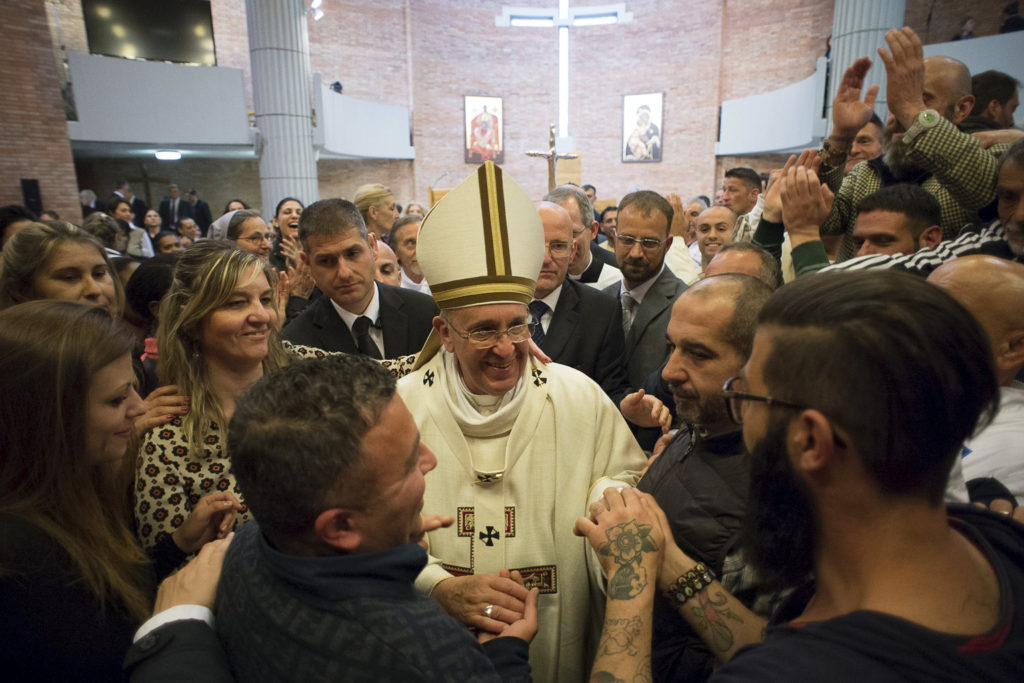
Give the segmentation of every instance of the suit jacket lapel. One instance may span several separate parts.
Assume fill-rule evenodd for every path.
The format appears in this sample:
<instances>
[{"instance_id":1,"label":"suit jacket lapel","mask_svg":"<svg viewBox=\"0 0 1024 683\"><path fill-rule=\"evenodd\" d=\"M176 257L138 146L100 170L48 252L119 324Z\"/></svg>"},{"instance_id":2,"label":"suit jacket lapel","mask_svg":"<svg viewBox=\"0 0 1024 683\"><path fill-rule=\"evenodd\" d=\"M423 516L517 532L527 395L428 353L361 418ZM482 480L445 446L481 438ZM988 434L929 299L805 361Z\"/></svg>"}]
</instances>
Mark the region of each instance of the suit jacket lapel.
<instances>
[{"instance_id":1,"label":"suit jacket lapel","mask_svg":"<svg viewBox=\"0 0 1024 683\"><path fill-rule=\"evenodd\" d=\"M404 304L400 296L392 290L382 287L377 287L380 298L380 323L382 328L384 344L384 358L394 358L403 355L403 350L409 346L410 342L408 338L410 333L407 315L401 310Z\"/></svg>"},{"instance_id":2,"label":"suit jacket lapel","mask_svg":"<svg viewBox=\"0 0 1024 683\"><path fill-rule=\"evenodd\" d=\"M637 310L627 343L627 348L632 348L641 337L654 318L673 302L674 296L670 284L673 276L666 267L645 295L642 303Z\"/></svg>"},{"instance_id":3,"label":"suit jacket lapel","mask_svg":"<svg viewBox=\"0 0 1024 683\"><path fill-rule=\"evenodd\" d=\"M554 359L562 353L573 332L577 329L579 318L578 306L580 298L575 290L576 285L567 279L562 286L550 324L544 338L543 350Z\"/></svg>"},{"instance_id":4,"label":"suit jacket lapel","mask_svg":"<svg viewBox=\"0 0 1024 683\"><path fill-rule=\"evenodd\" d=\"M351 332L335 309L329 297L325 295L319 298L313 305L317 307L313 322L319 332L319 338L323 341L317 346L326 350L338 350L355 355L358 351Z\"/></svg>"}]
</instances>

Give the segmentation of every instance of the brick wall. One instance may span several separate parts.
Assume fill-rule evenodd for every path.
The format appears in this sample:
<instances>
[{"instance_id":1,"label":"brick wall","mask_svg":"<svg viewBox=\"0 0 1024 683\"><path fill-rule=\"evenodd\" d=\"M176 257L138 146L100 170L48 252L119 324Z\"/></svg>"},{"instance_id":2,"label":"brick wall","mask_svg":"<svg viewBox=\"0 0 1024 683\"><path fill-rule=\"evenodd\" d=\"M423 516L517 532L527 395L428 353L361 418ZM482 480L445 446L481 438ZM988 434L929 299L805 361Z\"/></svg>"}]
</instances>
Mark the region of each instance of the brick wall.
<instances>
[{"instance_id":1,"label":"brick wall","mask_svg":"<svg viewBox=\"0 0 1024 683\"><path fill-rule=\"evenodd\" d=\"M23 203L20 179L33 178L39 181L43 207L57 211L61 216L76 217L80 214L71 150L66 131L65 109L60 93L57 64L50 40L46 9L42 0L20 0L4 3L4 46L0 53L0 110L2 117L0 134L0 205Z\"/></svg>"},{"instance_id":2,"label":"brick wall","mask_svg":"<svg viewBox=\"0 0 1024 683\"><path fill-rule=\"evenodd\" d=\"M632 24L571 29L569 129L581 156L582 181L597 185L600 199L615 199L636 186L685 195L712 194L726 168L742 164L765 172L785 159L782 155L715 159L714 150L720 101L778 88L810 75L832 29L832 0L629 0ZM463 161L463 96L468 94L501 96L504 109L505 168L535 198L546 192L546 163L524 156L526 150L546 148L548 125L557 121L557 31L553 29L499 28L493 22L502 4L463 0L330 0L322 22L309 22L311 67L328 81L341 80L348 95L376 102L411 106L416 161L319 161L321 196L351 196L362 182L382 182L393 188L399 202L426 201L429 186L451 187L474 168ZM150 160L93 160L79 162L80 185L106 194L115 177L173 176L180 185L196 185L214 208L231 196L259 197L258 173L255 161L189 160L162 165ZM664 91L662 163L621 163L623 94ZM252 105L244 0L217 0L212 6L218 65L245 69L247 100ZM37 24L31 35L41 35L38 22L50 22L52 47L86 48L79 0L20 0L15 11L32 13ZM966 12L957 0L907 0L906 22L924 35L927 14L932 5L931 42L950 39ZM62 139L63 121L32 116L20 123L46 132L47 149L65 150L63 165L47 161L33 177L50 173L66 185L75 183ZM5 79L25 68L32 70L32 98L46 95L37 83L56 77L56 62L7 49ZM982 0L971 5L979 36L996 32L1003 0ZM0 185L9 196L27 166L15 153L1 162ZM553 7L555 0L516 0L519 6ZM17 141L19 145L39 160L39 146ZM4 112L16 111L15 86L3 95L14 103ZM164 195L165 178L153 192L155 201ZM11 25L25 28L30 22L14 20ZM32 112L46 112L46 106L33 106Z\"/></svg>"}]
</instances>

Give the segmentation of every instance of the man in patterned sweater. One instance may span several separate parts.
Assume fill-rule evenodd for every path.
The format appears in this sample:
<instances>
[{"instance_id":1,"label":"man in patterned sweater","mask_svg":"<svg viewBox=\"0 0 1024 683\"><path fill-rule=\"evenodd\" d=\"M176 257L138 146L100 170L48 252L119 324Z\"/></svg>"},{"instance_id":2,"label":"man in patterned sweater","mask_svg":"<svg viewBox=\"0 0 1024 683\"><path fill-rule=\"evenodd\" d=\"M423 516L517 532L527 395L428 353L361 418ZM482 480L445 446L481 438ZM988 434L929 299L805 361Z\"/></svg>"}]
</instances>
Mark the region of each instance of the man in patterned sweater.
<instances>
[{"instance_id":1,"label":"man in patterned sweater","mask_svg":"<svg viewBox=\"0 0 1024 683\"><path fill-rule=\"evenodd\" d=\"M995 197L996 169L999 156L1007 147L1001 144L983 150L976 138L959 130L956 125L969 115L974 102L969 71L959 60L938 56L923 59L921 40L911 28L891 29L885 37L890 50L879 48L879 54L885 65L890 116L883 133L883 156L857 164L849 174L843 175L847 154L858 131L870 120L878 87L870 87L861 101L861 86L872 61L863 56L847 69L833 103L833 130L821 149L820 179L836 193L832 208L821 226L821 235L843 235L838 261L849 259L858 251L852 234L858 202L884 185L902 182L917 183L937 198L941 207L941 225L945 239L954 239L965 223L975 222Z\"/></svg>"},{"instance_id":2,"label":"man in patterned sweater","mask_svg":"<svg viewBox=\"0 0 1024 683\"><path fill-rule=\"evenodd\" d=\"M382 366L357 354L299 361L257 382L239 403L230 425L228 442L234 471L255 519L237 532L225 559L216 604L216 627L237 679L251 682L295 680L376 681L529 681L528 644L537 630L537 590L526 593L524 615L499 633L475 638L433 600L417 592L412 583L428 559L418 542L424 534L420 515L426 476L436 465L435 455L419 440L419 433L390 373Z\"/></svg>"}]
</instances>

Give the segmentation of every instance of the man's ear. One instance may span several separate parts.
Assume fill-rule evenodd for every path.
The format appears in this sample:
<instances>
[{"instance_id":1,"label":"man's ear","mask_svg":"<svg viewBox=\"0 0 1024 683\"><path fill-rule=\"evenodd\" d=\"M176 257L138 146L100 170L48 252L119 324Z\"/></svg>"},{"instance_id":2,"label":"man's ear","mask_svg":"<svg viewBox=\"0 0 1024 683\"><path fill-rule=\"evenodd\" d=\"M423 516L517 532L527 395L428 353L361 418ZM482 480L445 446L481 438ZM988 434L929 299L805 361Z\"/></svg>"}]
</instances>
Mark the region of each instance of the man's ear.
<instances>
[{"instance_id":1,"label":"man's ear","mask_svg":"<svg viewBox=\"0 0 1024 683\"><path fill-rule=\"evenodd\" d=\"M792 422L787 434L787 443L791 460L796 470L810 476L823 472L832 463L836 444L834 431L830 420L817 410L806 409Z\"/></svg>"},{"instance_id":2,"label":"man's ear","mask_svg":"<svg viewBox=\"0 0 1024 683\"><path fill-rule=\"evenodd\" d=\"M1002 113L1003 105L996 99L990 100L982 113L983 116L992 120L997 121Z\"/></svg>"},{"instance_id":3,"label":"man's ear","mask_svg":"<svg viewBox=\"0 0 1024 683\"><path fill-rule=\"evenodd\" d=\"M362 543L362 538L352 512L344 509L334 508L320 512L314 523L314 528L316 536L320 541L335 548L349 552L355 552Z\"/></svg>"},{"instance_id":4,"label":"man's ear","mask_svg":"<svg viewBox=\"0 0 1024 683\"><path fill-rule=\"evenodd\" d=\"M952 123L958 124L964 120L970 113L973 108L975 101L974 95L965 95L958 100L954 106L954 109Z\"/></svg>"},{"instance_id":5,"label":"man's ear","mask_svg":"<svg viewBox=\"0 0 1024 683\"><path fill-rule=\"evenodd\" d=\"M1024 364L1024 329L1018 329L1007 332L998 344L994 344L993 352L997 370L1017 372Z\"/></svg>"},{"instance_id":6,"label":"man's ear","mask_svg":"<svg viewBox=\"0 0 1024 683\"><path fill-rule=\"evenodd\" d=\"M437 332L446 350L450 352L454 352L454 346L452 338L452 332L449 326L441 316L434 316L432 323L434 328Z\"/></svg>"},{"instance_id":7,"label":"man's ear","mask_svg":"<svg viewBox=\"0 0 1024 683\"><path fill-rule=\"evenodd\" d=\"M600 224L597 220L593 220L591 224L590 229L591 236L591 240L595 239L599 231Z\"/></svg>"},{"instance_id":8,"label":"man's ear","mask_svg":"<svg viewBox=\"0 0 1024 683\"><path fill-rule=\"evenodd\" d=\"M375 233L367 231L367 241L372 259L375 262L377 258L377 237Z\"/></svg>"},{"instance_id":9,"label":"man's ear","mask_svg":"<svg viewBox=\"0 0 1024 683\"><path fill-rule=\"evenodd\" d=\"M941 242L943 237L941 227L936 224L925 229L920 235L918 241L918 248L932 248L936 246Z\"/></svg>"}]
</instances>

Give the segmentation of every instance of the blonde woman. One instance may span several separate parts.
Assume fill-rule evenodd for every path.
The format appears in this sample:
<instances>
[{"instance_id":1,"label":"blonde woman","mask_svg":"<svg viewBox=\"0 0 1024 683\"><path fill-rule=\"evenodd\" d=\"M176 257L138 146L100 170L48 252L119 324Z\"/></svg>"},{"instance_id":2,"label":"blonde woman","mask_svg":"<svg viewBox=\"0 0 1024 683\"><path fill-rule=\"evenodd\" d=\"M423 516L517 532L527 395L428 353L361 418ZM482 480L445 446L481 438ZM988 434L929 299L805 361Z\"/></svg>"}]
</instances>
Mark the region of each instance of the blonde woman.
<instances>
[{"instance_id":1,"label":"blonde woman","mask_svg":"<svg viewBox=\"0 0 1024 683\"><path fill-rule=\"evenodd\" d=\"M225 451L226 427L234 411L235 399L262 376L286 364L295 357L324 357L325 351L286 344L279 339L277 321L279 316L276 274L265 260L220 241L201 241L183 253L175 270L172 286L161 303L157 336L160 353L158 368L161 383L174 385L191 398L191 411L148 433L143 441L135 476L137 534L145 547L151 547L180 526L201 496L214 491L230 491L241 498ZM393 372L404 372L411 364L410 358L392 362ZM241 523L250 519L247 509L238 516Z\"/></svg>"},{"instance_id":2,"label":"blonde woman","mask_svg":"<svg viewBox=\"0 0 1024 683\"><path fill-rule=\"evenodd\" d=\"M379 183L360 186L352 201L363 216L364 221L368 230L380 238L390 233L392 226L399 216L394 197L390 189Z\"/></svg>"}]
</instances>

